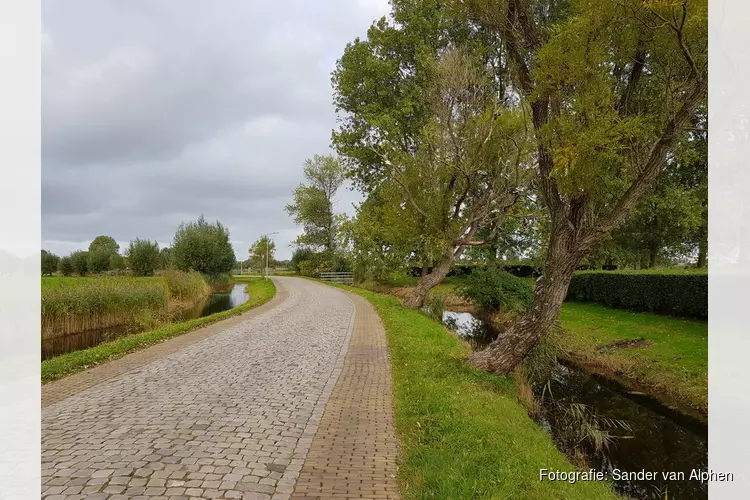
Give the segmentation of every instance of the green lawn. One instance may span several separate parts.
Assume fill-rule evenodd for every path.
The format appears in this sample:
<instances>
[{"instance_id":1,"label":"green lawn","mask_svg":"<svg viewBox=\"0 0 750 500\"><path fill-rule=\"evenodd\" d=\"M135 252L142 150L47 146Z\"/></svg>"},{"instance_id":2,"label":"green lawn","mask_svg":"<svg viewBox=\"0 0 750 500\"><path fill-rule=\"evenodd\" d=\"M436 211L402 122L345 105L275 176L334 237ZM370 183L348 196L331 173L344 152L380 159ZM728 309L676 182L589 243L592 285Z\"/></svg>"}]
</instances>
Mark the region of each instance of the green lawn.
<instances>
[{"instance_id":1,"label":"green lawn","mask_svg":"<svg viewBox=\"0 0 750 500\"><path fill-rule=\"evenodd\" d=\"M349 287L342 287L364 296L375 306L385 326L390 346L394 385L396 428L403 447L399 467L399 476L403 499L571 499L619 499L605 483L581 482L574 485L563 482L539 482L539 468L572 471L576 469L556 448L547 433L530 419L519 401L513 379L493 376L470 367L462 360L470 351L439 324L422 313L402 307L397 298Z\"/></svg>"},{"instance_id":2,"label":"green lawn","mask_svg":"<svg viewBox=\"0 0 750 500\"><path fill-rule=\"evenodd\" d=\"M561 335L561 345L570 357L590 363L655 389L702 411L707 411L708 393L708 323L645 313L636 313L589 303L566 302L563 306L560 318L563 329L568 332ZM596 348L619 340L644 338L651 345L601 351Z\"/></svg>"},{"instance_id":3,"label":"green lawn","mask_svg":"<svg viewBox=\"0 0 750 500\"><path fill-rule=\"evenodd\" d=\"M199 328L242 313L265 303L275 295L276 291L273 281L267 279L253 278L242 278L241 282L247 282L247 290L250 295L248 302L230 310L184 322L172 324L150 331L127 336L86 349L68 353L41 362L41 376L43 382L53 381L113 359L121 357L130 352L136 351Z\"/></svg>"}]
</instances>

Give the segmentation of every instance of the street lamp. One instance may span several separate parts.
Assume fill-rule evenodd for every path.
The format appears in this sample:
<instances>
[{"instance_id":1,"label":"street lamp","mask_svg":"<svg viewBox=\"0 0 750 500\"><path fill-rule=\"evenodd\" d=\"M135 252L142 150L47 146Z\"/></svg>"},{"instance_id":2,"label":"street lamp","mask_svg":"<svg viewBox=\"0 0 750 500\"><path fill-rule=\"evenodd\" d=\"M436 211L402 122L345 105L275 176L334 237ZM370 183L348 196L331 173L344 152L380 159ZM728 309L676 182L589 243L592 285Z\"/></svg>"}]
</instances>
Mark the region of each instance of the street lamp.
<instances>
[{"instance_id":1,"label":"street lamp","mask_svg":"<svg viewBox=\"0 0 750 500\"><path fill-rule=\"evenodd\" d=\"M277 234L280 234L277 232L273 232L265 235L266 241L266 257L265 274L266 278L268 275L269 269L269 252L270 240L269 236Z\"/></svg>"}]
</instances>

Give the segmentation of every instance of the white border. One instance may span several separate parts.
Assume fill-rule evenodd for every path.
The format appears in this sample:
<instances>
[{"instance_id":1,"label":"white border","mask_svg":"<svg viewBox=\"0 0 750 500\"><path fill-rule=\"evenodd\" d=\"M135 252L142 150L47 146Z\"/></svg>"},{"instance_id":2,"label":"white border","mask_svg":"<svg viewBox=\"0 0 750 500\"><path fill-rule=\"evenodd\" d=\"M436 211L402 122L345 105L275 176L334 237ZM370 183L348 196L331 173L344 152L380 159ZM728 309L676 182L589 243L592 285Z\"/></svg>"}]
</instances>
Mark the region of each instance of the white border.
<instances>
[{"instance_id":1,"label":"white border","mask_svg":"<svg viewBox=\"0 0 750 500\"><path fill-rule=\"evenodd\" d=\"M750 432L748 425L750 418L750 285L750 182L750 54L750 3L745 0L709 0L709 11L709 318L709 468L714 471L734 473L734 482L710 482L709 487L710 499L747 498L750 493Z\"/></svg>"},{"instance_id":2,"label":"white border","mask_svg":"<svg viewBox=\"0 0 750 500\"><path fill-rule=\"evenodd\" d=\"M39 1L28 0L0 1L0 65L3 74L0 83L0 207L0 499L27 499L40 498L40 384L39 371L40 293L39 286L40 264L40 129L41 71L40 66L41 10Z\"/></svg>"}]
</instances>

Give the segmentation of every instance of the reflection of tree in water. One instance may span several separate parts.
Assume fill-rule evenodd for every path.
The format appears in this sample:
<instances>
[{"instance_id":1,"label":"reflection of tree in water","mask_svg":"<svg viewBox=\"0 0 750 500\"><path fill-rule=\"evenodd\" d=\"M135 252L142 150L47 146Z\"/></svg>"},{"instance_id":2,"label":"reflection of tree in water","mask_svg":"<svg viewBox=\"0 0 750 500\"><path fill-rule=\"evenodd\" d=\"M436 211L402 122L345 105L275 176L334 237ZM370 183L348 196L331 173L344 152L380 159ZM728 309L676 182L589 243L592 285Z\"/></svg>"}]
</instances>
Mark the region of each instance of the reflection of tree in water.
<instances>
[{"instance_id":1,"label":"reflection of tree in water","mask_svg":"<svg viewBox=\"0 0 750 500\"><path fill-rule=\"evenodd\" d=\"M559 365L550 380L551 391L558 400L570 404L582 403L594 409L598 419L615 419L627 421L630 427L630 432L612 432L625 437L613 438L609 447L600 453L595 453L591 444L586 444L590 466L611 473L613 469L636 472L642 470L658 472L657 479L649 481L617 481L614 486L619 491L637 499L663 499L666 490L669 498L690 499L707 499L707 487L695 481L688 481L691 469L705 469L707 465L707 440L674 421L631 399L625 397L600 383L589 374L580 370ZM550 425L553 438L558 444L566 442L566 437L559 433L565 427L565 423L558 420L561 416L560 412L551 411L544 414ZM686 481L673 482L663 481L662 472L683 471Z\"/></svg>"}]
</instances>

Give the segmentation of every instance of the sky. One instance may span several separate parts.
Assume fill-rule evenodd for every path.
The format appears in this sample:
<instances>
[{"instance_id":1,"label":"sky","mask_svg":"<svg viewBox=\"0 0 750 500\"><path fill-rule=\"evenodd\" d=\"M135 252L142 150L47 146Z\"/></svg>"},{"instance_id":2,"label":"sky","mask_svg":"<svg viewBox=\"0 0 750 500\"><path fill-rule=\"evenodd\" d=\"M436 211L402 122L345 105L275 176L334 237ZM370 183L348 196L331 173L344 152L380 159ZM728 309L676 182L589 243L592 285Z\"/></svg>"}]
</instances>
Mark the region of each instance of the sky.
<instances>
[{"instance_id":1,"label":"sky","mask_svg":"<svg viewBox=\"0 0 750 500\"><path fill-rule=\"evenodd\" d=\"M329 154L331 132L337 125L329 77L347 42L365 36L370 23L389 12L388 0L274 0L224 0L217 2L174 0L129 1L125 0L79 0L72 2L45 0L42 4L42 247L61 256L86 247L93 238L102 234L114 237L123 249L134 238L155 240L168 247L180 222L194 220L201 214L228 227L237 258L246 259L250 245L264 233L274 232L278 259L291 258L290 244L301 231L283 209L302 178L302 162L315 154ZM338 193L337 210L351 214L360 194L344 188Z\"/></svg>"}]
</instances>

